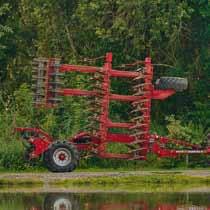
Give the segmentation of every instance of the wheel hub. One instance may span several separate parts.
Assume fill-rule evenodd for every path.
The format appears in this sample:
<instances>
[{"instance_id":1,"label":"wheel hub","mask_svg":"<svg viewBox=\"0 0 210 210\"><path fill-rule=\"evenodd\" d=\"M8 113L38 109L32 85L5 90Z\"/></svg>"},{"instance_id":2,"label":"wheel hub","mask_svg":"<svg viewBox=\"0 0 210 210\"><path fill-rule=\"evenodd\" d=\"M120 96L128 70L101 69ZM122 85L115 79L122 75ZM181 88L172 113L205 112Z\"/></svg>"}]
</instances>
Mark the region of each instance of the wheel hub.
<instances>
[{"instance_id":1,"label":"wheel hub","mask_svg":"<svg viewBox=\"0 0 210 210\"><path fill-rule=\"evenodd\" d=\"M64 148L59 148L55 150L53 154L53 159L56 165L57 164L59 166L64 167L68 165L69 164L70 164L72 157L71 158L71 153L68 149Z\"/></svg>"},{"instance_id":2,"label":"wheel hub","mask_svg":"<svg viewBox=\"0 0 210 210\"><path fill-rule=\"evenodd\" d=\"M59 159L62 161L66 159L66 157L64 153L62 153L59 155Z\"/></svg>"}]
</instances>

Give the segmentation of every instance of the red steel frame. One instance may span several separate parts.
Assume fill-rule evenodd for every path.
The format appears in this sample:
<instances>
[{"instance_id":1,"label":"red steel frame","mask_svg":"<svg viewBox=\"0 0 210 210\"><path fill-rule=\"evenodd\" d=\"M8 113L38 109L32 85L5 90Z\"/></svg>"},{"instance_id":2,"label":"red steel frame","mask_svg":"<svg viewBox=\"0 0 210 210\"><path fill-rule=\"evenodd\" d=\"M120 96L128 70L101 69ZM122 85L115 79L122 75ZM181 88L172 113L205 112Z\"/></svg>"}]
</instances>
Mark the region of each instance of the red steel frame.
<instances>
[{"instance_id":1,"label":"red steel frame","mask_svg":"<svg viewBox=\"0 0 210 210\"><path fill-rule=\"evenodd\" d=\"M144 65L144 72L123 71L112 69L112 53L107 53L105 57L105 62L103 67L85 66L63 64L59 66L59 73L72 72L77 72L93 74L100 73L103 75L102 88L103 94L101 106L101 113L99 119L99 129L96 136L90 136L93 144L77 143L80 138L89 135L85 132L80 133L70 139L77 147L80 150L92 151L98 156L102 158L116 158L132 160L137 159L145 159L149 151L150 151L156 154L160 157L176 157L180 154L190 154L195 153L206 154L210 154L210 147L204 149L199 145L191 144L183 141L171 139L152 134L150 134L150 123L151 99L159 100L163 100L176 93L173 89L165 90L156 90L152 84L153 74L153 66L151 60L148 56L143 63ZM135 143L136 139L132 135L111 133L109 131L110 128L124 128L131 129L137 125L134 123L128 123L112 122L109 118L109 105L111 100L124 101L124 102L137 103L142 101L143 107L142 112L143 122L140 126L141 136L143 140L141 144L139 143L138 155L131 153L122 154L110 153L106 151L108 143L115 142L127 144ZM144 90L145 94L141 95L124 95L112 94L110 90L110 82L113 77L134 79L140 77L144 78ZM31 158L37 157L47 149L53 140L51 136L39 129L35 128L16 128L17 131L22 132L31 132L39 134L30 138L30 142L34 145L35 149L31 154ZM52 107L55 105L48 100L52 97L50 77L57 67L55 64L56 59L49 59L46 73L45 90L45 107ZM96 90L89 91L85 90L64 88L57 91L58 94L64 96L99 96L100 93ZM189 149L182 150L168 149L164 147L168 143L173 143Z\"/></svg>"}]
</instances>

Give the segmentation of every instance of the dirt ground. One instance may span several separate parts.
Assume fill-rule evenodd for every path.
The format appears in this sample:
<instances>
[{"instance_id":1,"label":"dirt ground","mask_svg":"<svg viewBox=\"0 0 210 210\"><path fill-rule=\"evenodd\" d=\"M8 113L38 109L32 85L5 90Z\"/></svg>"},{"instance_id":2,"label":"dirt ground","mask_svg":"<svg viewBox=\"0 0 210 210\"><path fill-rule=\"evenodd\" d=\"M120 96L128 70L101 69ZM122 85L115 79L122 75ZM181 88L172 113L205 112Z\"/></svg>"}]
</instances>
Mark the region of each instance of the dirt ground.
<instances>
[{"instance_id":1,"label":"dirt ground","mask_svg":"<svg viewBox=\"0 0 210 210\"><path fill-rule=\"evenodd\" d=\"M61 173L41 172L40 173L36 172L32 173L0 173L0 179L5 179L3 178L10 179L37 179L42 181L45 182L56 180L76 179L79 178L100 177L114 177L133 176L137 176L158 175L171 175L173 174L191 176L206 177L210 176L210 170L172 170L174 171L168 170L160 170L156 171L131 171L111 172L81 172Z\"/></svg>"}]
</instances>

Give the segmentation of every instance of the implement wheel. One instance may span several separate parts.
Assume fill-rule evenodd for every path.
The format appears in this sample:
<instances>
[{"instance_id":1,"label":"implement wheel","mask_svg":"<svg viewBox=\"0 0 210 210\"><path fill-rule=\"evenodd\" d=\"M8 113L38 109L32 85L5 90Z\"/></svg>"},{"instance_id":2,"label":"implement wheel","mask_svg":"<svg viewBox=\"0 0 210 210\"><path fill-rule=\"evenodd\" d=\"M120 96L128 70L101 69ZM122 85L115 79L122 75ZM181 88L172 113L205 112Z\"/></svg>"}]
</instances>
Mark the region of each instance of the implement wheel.
<instances>
[{"instance_id":1,"label":"implement wheel","mask_svg":"<svg viewBox=\"0 0 210 210\"><path fill-rule=\"evenodd\" d=\"M79 198L79 197L73 194L61 193L50 193L45 197L44 204L44 210L78 210L80 209Z\"/></svg>"},{"instance_id":2,"label":"implement wheel","mask_svg":"<svg viewBox=\"0 0 210 210\"><path fill-rule=\"evenodd\" d=\"M174 77L162 77L158 79L157 80L155 84L157 89L163 90L168 89L172 89L178 92L178 91L180 92L187 89L188 85L188 80L186 78Z\"/></svg>"},{"instance_id":3,"label":"implement wheel","mask_svg":"<svg viewBox=\"0 0 210 210\"><path fill-rule=\"evenodd\" d=\"M79 162L79 154L77 150L74 145L68 142L64 141L58 141L54 143L49 147L49 148L44 154L44 163L49 170L53 172L70 172L74 170L77 166Z\"/></svg>"}]
</instances>

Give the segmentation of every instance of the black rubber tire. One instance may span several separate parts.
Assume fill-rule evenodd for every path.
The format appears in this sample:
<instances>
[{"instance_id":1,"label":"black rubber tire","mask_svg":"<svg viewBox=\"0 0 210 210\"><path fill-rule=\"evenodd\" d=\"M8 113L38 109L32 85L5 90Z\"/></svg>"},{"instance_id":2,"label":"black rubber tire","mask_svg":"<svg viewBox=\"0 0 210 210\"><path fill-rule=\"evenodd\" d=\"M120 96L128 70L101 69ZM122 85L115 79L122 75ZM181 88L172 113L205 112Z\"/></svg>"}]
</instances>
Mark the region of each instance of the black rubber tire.
<instances>
[{"instance_id":1,"label":"black rubber tire","mask_svg":"<svg viewBox=\"0 0 210 210\"><path fill-rule=\"evenodd\" d=\"M44 204L44 210L48 210L61 209L63 207L62 209L70 210L78 210L80 209L79 198L78 196L72 194L62 193L50 193L45 197Z\"/></svg>"},{"instance_id":2,"label":"black rubber tire","mask_svg":"<svg viewBox=\"0 0 210 210\"><path fill-rule=\"evenodd\" d=\"M45 165L48 169L49 170L53 172L70 172L74 170L75 170L79 163L79 153L75 146L72 144L68 142L64 141L57 141L53 143L44 154L44 156L43 160ZM58 165L54 160L53 156L55 151L58 149L62 149L63 147L66 151L67 149L71 155L71 161L67 164L69 165L62 166Z\"/></svg>"},{"instance_id":3,"label":"black rubber tire","mask_svg":"<svg viewBox=\"0 0 210 210\"><path fill-rule=\"evenodd\" d=\"M187 89L188 85L188 80L186 78L174 77L162 77L158 79L157 80L155 84L156 89L164 90L168 89L172 89L178 92L180 92Z\"/></svg>"}]
</instances>

